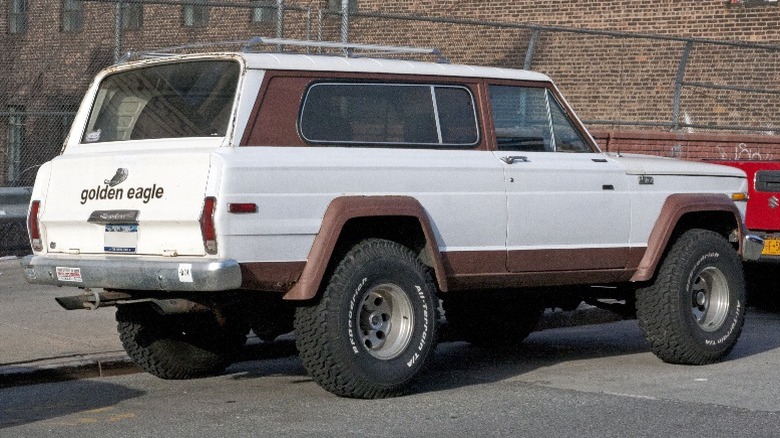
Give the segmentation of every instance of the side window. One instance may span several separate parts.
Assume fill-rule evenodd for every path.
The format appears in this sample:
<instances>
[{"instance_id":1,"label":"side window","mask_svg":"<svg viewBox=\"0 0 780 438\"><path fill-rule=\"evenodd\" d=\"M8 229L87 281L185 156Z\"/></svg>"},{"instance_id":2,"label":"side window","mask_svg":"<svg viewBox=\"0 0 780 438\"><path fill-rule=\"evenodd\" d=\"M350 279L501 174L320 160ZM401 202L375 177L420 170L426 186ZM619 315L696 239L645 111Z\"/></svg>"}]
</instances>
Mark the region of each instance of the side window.
<instances>
[{"instance_id":1,"label":"side window","mask_svg":"<svg viewBox=\"0 0 780 438\"><path fill-rule=\"evenodd\" d=\"M469 90L463 87L426 85L346 83L316 83L306 91L299 119L299 129L304 140L310 143L328 143L364 145L389 145L434 147L473 146L479 142L473 98Z\"/></svg>"},{"instance_id":2,"label":"side window","mask_svg":"<svg viewBox=\"0 0 780 438\"><path fill-rule=\"evenodd\" d=\"M582 137L553 95L546 88L492 85L489 90L498 150L506 150L536 152L592 152L588 144Z\"/></svg>"},{"instance_id":3,"label":"side window","mask_svg":"<svg viewBox=\"0 0 780 438\"><path fill-rule=\"evenodd\" d=\"M555 142L555 150L559 152L593 152L590 147L574 124L567 116L560 105L548 91Z\"/></svg>"}]
</instances>

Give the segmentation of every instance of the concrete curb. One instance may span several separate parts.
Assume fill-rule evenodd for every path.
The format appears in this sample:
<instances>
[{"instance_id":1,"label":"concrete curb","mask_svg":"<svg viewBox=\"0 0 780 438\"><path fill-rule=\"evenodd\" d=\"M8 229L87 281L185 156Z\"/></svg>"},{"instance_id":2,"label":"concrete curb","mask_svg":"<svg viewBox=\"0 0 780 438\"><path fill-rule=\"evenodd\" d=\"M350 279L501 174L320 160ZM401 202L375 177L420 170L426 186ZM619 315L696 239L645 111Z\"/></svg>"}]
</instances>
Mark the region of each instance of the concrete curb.
<instances>
[{"instance_id":1,"label":"concrete curb","mask_svg":"<svg viewBox=\"0 0 780 438\"><path fill-rule=\"evenodd\" d=\"M29 385L34 384L65 381L128 374L142 371L122 352L106 353L49 358L29 361L5 364L0 364L0 388Z\"/></svg>"}]
</instances>

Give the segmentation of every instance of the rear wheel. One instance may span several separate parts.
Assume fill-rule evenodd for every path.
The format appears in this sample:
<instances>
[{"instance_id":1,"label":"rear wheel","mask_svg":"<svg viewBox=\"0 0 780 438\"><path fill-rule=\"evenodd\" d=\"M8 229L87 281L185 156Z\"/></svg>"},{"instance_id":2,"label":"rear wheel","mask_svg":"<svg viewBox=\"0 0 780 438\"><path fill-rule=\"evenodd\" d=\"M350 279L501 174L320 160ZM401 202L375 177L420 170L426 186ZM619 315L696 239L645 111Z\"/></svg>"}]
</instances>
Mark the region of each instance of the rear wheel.
<instances>
[{"instance_id":1,"label":"rear wheel","mask_svg":"<svg viewBox=\"0 0 780 438\"><path fill-rule=\"evenodd\" d=\"M339 396L362 398L378 398L400 395L407 391L411 383L429 361L435 348L438 319L435 286L428 270L408 248L392 241L372 239L359 243L348 252L337 267L317 304L297 309L295 322L296 342L302 362L314 380L327 390Z\"/></svg>"},{"instance_id":2,"label":"rear wheel","mask_svg":"<svg viewBox=\"0 0 780 438\"><path fill-rule=\"evenodd\" d=\"M707 364L719 360L732 350L741 332L745 316L745 289L742 269L738 254L723 236L708 230L695 229L686 232L676 241L660 266L657 277L652 285L638 290L636 296L637 319L654 353L665 362L685 364Z\"/></svg>"},{"instance_id":3,"label":"rear wheel","mask_svg":"<svg viewBox=\"0 0 780 438\"><path fill-rule=\"evenodd\" d=\"M129 357L145 371L163 379L188 379L214 375L221 372L236 359L246 341L247 327L234 321L219 321L210 313L163 315L158 312L150 305L136 304L118 306L116 316L121 341Z\"/></svg>"}]
</instances>

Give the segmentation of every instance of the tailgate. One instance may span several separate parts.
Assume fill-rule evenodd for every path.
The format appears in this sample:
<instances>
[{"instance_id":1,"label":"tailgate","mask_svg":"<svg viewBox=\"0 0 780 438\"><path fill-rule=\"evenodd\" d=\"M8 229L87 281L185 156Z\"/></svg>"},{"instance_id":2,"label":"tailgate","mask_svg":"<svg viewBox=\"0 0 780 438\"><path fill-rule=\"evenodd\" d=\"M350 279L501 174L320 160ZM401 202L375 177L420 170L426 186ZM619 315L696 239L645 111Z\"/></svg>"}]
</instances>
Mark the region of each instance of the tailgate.
<instances>
[{"instance_id":1,"label":"tailgate","mask_svg":"<svg viewBox=\"0 0 780 438\"><path fill-rule=\"evenodd\" d=\"M46 250L51 253L96 254L185 255L205 255L199 222L209 171L209 151L144 152L115 154L85 154L63 155L52 161L46 197L42 201L40 219Z\"/></svg>"}]
</instances>

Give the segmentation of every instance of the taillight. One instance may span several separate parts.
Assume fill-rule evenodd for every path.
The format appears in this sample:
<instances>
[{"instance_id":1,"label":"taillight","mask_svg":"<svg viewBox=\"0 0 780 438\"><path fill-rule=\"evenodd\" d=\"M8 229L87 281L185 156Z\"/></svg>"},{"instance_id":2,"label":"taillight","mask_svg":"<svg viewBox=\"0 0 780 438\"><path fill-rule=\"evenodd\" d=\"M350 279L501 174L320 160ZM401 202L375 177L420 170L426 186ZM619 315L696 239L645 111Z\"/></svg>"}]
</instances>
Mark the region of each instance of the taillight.
<instances>
[{"instance_id":1,"label":"taillight","mask_svg":"<svg viewBox=\"0 0 780 438\"><path fill-rule=\"evenodd\" d=\"M214 220L214 216L216 209L216 197L206 197L204 201L202 213L199 221L205 249L208 254L216 254L217 250L216 233Z\"/></svg>"},{"instance_id":2,"label":"taillight","mask_svg":"<svg viewBox=\"0 0 780 438\"><path fill-rule=\"evenodd\" d=\"M28 215L27 222L28 231L32 248L35 251L42 251L43 248L40 231L39 220L40 201L36 200L32 201Z\"/></svg>"}]
</instances>

